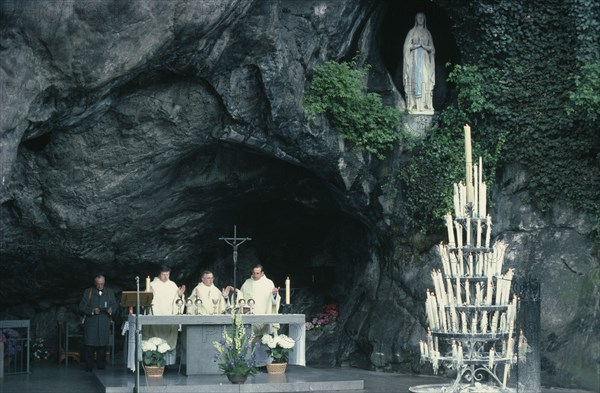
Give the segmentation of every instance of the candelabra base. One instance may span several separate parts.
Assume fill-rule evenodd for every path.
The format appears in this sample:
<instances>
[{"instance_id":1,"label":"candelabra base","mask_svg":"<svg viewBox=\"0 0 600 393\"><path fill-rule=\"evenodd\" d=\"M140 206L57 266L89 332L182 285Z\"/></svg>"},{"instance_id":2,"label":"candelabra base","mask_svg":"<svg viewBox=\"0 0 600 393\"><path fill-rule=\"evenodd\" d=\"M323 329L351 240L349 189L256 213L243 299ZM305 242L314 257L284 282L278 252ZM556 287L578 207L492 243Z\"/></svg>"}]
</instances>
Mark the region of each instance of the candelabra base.
<instances>
[{"instance_id":1,"label":"candelabra base","mask_svg":"<svg viewBox=\"0 0 600 393\"><path fill-rule=\"evenodd\" d=\"M448 393L452 392L469 393L515 393L517 390L510 388L502 388L497 386L484 384L477 382L473 384L451 384L453 385L441 384L418 385L409 388L409 391L413 393Z\"/></svg>"},{"instance_id":2,"label":"candelabra base","mask_svg":"<svg viewBox=\"0 0 600 393\"><path fill-rule=\"evenodd\" d=\"M448 393L452 392L459 393L515 393L517 390L510 388L504 388L493 385L487 385L476 381L474 384L466 383L446 385L442 384L436 385L423 385L411 386L408 390L413 393L441 393L439 392Z\"/></svg>"}]
</instances>

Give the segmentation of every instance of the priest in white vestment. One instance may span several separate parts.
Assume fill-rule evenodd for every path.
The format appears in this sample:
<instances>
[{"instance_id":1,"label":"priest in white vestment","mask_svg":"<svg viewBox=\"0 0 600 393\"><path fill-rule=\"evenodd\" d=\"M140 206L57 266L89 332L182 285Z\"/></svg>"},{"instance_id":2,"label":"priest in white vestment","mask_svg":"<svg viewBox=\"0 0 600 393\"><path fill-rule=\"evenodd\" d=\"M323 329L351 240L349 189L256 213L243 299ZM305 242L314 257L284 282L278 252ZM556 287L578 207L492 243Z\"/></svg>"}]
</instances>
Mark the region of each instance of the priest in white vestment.
<instances>
[{"instance_id":1,"label":"priest in white vestment","mask_svg":"<svg viewBox=\"0 0 600 393\"><path fill-rule=\"evenodd\" d=\"M255 303L253 309L254 314L278 314L281 298L279 294L279 288L275 287L273 281L267 278L263 270L262 265L258 264L253 267L251 277L245 281L240 290L241 294L247 303L249 299L253 299ZM260 341L264 334L270 333L271 327L270 323L269 324L253 325L252 330L256 340ZM265 348L261 344L256 351L256 362L258 366L264 366L268 361L268 356ZM273 324L272 328L278 330L280 324Z\"/></svg>"},{"instance_id":2,"label":"priest in white vestment","mask_svg":"<svg viewBox=\"0 0 600 393\"><path fill-rule=\"evenodd\" d=\"M192 301L192 314L210 315L217 314L222 314L226 308L226 300L230 291L234 287L228 286L222 291L214 285L214 276L212 272L207 270L202 273L201 278L201 282L194 288L190 297ZM202 302L198 304L197 300Z\"/></svg>"},{"instance_id":3,"label":"priest in white vestment","mask_svg":"<svg viewBox=\"0 0 600 393\"><path fill-rule=\"evenodd\" d=\"M174 282L170 280L170 268L163 265L159 276L152 281L150 289L153 294L152 311L154 315L174 315L178 313L178 309L176 303L177 299L182 298L185 291L185 285L178 287ZM166 340L171 349L165 355L166 364L169 365L175 364L176 360L176 349L178 333L178 325L145 325L143 329L143 339L146 340L152 337L159 337Z\"/></svg>"},{"instance_id":4,"label":"priest in white vestment","mask_svg":"<svg viewBox=\"0 0 600 393\"><path fill-rule=\"evenodd\" d=\"M278 314L281 298L279 294L279 288L275 287L273 281L267 278L263 270L262 265L258 264L253 267L251 278L248 278L241 287L241 292L247 304L249 299L253 299L255 303L253 309L254 314ZM268 325L254 326L253 331L257 336L268 333Z\"/></svg>"}]
</instances>

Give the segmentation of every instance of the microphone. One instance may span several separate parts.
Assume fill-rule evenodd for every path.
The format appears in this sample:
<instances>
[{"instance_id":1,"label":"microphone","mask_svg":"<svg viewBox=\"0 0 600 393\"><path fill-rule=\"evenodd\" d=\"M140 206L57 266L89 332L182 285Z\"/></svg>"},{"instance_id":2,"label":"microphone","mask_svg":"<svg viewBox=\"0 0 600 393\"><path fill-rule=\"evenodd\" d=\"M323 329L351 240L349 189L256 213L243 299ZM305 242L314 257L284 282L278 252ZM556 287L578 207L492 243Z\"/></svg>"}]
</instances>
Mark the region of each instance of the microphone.
<instances>
[{"instance_id":1,"label":"microphone","mask_svg":"<svg viewBox=\"0 0 600 393\"><path fill-rule=\"evenodd\" d=\"M139 276L137 276L135 277L136 283L140 284L139 283Z\"/></svg>"}]
</instances>

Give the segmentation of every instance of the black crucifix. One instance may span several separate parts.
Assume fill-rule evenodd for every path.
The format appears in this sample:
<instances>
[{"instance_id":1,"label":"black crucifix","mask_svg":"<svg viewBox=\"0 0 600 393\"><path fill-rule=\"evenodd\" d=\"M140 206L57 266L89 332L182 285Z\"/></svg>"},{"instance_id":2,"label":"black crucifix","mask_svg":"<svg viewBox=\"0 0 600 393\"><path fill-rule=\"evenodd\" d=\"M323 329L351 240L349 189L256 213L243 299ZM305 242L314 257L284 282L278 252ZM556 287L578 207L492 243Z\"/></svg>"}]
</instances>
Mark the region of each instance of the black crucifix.
<instances>
[{"instance_id":1,"label":"black crucifix","mask_svg":"<svg viewBox=\"0 0 600 393\"><path fill-rule=\"evenodd\" d=\"M246 241L253 240L250 238L237 238L237 227L238 226L234 225L234 234L233 238L229 237L230 238L220 237L219 240L225 241L229 245L233 247L233 256L234 270L233 268L234 276L233 281L234 291L237 290L237 283L236 278L237 266L238 246L242 244Z\"/></svg>"}]
</instances>

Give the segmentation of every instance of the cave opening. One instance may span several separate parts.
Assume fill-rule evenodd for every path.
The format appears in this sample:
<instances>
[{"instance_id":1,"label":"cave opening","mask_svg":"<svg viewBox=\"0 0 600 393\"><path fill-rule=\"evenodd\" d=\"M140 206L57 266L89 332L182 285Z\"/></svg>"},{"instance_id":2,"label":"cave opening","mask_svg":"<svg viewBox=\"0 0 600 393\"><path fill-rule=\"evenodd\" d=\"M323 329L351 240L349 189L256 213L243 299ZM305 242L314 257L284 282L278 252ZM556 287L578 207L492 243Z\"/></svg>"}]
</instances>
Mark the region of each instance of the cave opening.
<instances>
[{"instance_id":1,"label":"cave opening","mask_svg":"<svg viewBox=\"0 0 600 393\"><path fill-rule=\"evenodd\" d=\"M186 205L206 213L202 220L202 229L193 241L197 246L191 267L178 276L190 285L196 285L203 270L214 271L218 286L233 285L233 248L218 238L233 236L234 224L239 238L252 238L238 247L236 282L238 288L250 275L251 268L258 263L264 266L265 273L282 289L287 276L292 282L292 287L316 295L335 297L346 291L368 256L368 230L365 224L343 212L341 200L325 181L306 169L236 144L222 144L205 147L178 165L177 171L211 180L202 186L192 187L183 192ZM202 168L199 172L191 173L185 168ZM176 182L188 183L185 179L175 178Z\"/></svg>"}]
</instances>

